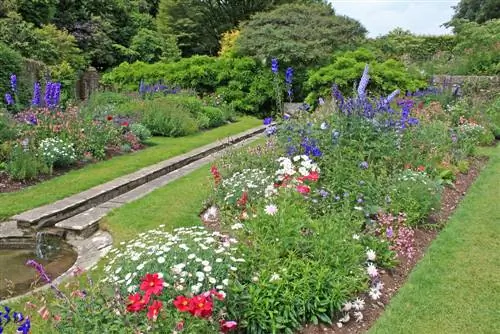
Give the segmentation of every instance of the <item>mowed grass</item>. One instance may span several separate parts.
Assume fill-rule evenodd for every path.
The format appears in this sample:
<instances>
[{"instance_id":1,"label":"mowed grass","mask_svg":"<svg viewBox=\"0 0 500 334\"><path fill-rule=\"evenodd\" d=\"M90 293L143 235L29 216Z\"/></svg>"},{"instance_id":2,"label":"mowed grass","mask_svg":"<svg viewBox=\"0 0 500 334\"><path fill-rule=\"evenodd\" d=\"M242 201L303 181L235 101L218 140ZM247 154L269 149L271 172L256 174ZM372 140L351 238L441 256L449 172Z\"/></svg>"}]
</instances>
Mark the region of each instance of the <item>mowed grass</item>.
<instances>
[{"instance_id":1,"label":"mowed grass","mask_svg":"<svg viewBox=\"0 0 500 334\"><path fill-rule=\"evenodd\" d=\"M106 182L169 158L188 152L194 149L229 136L234 135L262 124L260 120L250 117L243 117L237 122L204 132L185 137L175 138L156 137L151 140L152 146L144 150L86 166L81 169L72 171L60 176L17 192L0 194L0 221L20 212L53 202Z\"/></svg>"},{"instance_id":2,"label":"mowed grass","mask_svg":"<svg viewBox=\"0 0 500 334\"><path fill-rule=\"evenodd\" d=\"M500 146L484 149L481 151L490 156L490 160L444 229L430 247L425 256L411 274L408 281L391 302L381 318L376 323L369 333L374 334L418 333L427 334L451 334L455 333L466 334L500 333Z\"/></svg>"},{"instance_id":3,"label":"mowed grass","mask_svg":"<svg viewBox=\"0 0 500 334\"><path fill-rule=\"evenodd\" d=\"M101 223L101 228L108 230L112 235L115 246L121 242L125 242L137 236L138 233L144 232L158 227L159 225L164 224L166 228L171 229L182 227L200 225L201 223L199 215L203 207L203 201L207 199L210 191L211 184L210 163L201 167L193 172L158 189L138 200L130 203L118 209L112 211Z\"/></svg>"}]
</instances>

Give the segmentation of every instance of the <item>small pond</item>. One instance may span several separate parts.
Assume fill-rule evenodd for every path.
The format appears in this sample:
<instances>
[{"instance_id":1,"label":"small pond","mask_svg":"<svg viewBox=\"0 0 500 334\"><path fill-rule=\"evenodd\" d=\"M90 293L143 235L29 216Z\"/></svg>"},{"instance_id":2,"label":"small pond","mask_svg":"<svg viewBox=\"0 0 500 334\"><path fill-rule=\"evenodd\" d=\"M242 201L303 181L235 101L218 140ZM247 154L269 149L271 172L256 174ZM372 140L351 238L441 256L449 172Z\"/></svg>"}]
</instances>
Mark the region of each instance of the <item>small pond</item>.
<instances>
[{"instance_id":1,"label":"small pond","mask_svg":"<svg viewBox=\"0 0 500 334\"><path fill-rule=\"evenodd\" d=\"M11 242L3 242L0 246L0 300L20 295L45 284L38 277L36 270L31 267L26 266L26 262L31 259L36 261L43 265L49 277L53 280L67 271L75 262L77 258L77 254L70 245L63 241L60 237L52 236L45 236L39 232L36 238L29 239L25 239L17 243Z\"/></svg>"}]
</instances>

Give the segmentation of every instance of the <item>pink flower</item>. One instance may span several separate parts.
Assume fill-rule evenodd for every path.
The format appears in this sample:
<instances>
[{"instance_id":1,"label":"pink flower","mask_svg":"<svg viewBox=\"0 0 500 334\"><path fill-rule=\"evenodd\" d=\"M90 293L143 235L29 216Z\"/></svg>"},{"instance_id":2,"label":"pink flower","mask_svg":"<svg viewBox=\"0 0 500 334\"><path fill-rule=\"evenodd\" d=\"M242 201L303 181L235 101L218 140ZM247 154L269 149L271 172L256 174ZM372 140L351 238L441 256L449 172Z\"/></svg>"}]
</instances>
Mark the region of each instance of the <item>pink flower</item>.
<instances>
[{"instance_id":1,"label":"pink flower","mask_svg":"<svg viewBox=\"0 0 500 334\"><path fill-rule=\"evenodd\" d=\"M227 332L235 330L237 327L237 322L233 321L223 321L221 320L220 324L220 328L223 333L227 333Z\"/></svg>"},{"instance_id":2,"label":"pink flower","mask_svg":"<svg viewBox=\"0 0 500 334\"><path fill-rule=\"evenodd\" d=\"M305 185L298 185L297 188L296 188L299 193L304 194L308 194L310 191L310 187L309 187Z\"/></svg>"},{"instance_id":3,"label":"pink flower","mask_svg":"<svg viewBox=\"0 0 500 334\"><path fill-rule=\"evenodd\" d=\"M267 215L271 215L272 216L276 214L278 210L277 206L273 204L269 204L271 205L266 205L265 210L264 210Z\"/></svg>"}]
</instances>

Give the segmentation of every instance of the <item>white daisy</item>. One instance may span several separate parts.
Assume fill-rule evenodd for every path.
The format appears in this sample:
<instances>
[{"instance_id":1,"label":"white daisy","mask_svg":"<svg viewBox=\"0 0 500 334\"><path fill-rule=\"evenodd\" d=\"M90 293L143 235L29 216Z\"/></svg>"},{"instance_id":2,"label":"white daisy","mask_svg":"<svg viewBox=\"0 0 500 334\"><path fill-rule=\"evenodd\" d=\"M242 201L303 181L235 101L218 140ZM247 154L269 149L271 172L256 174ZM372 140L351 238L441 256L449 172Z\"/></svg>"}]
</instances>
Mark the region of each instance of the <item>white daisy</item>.
<instances>
[{"instance_id":1,"label":"white daisy","mask_svg":"<svg viewBox=\"0 0 500 334\"><path fill-rule=\"evenodd\" d=\"M279 280L280 278L279 274L275 273L273 273L269 281L271 282Z\"/></svg>"},{"instance_id":2,"label":"white daisy","mask_svg":"<svg viewBox=\"0 0 500 334\"><path fill-rule=\"evenodd\" d=\"M378 276L378 271L376 267L371 263L367 266L367 272L370 277L374 277Z\"/></svg>"},{"instance_id":3,"label":"white daisy","mask_svg":"<svg viewBox=\"0 0 500 334\"><path fill-rule=\"evenodd\" d=\"M369 293L370 297L374 300L378 300L380 298L381 294L381 293L378 289L374 288L371 288Z\"/></svg>"},{"instance_id":4,"label":"white daisy","mask_svg":"<svg viewBox=\"0 0 500 334\"><path fill-rule=\"evenodd\" d=\"M276 214L278 210L277 206L273 204L269 204L271 205L266 205L265 209L265 213L272 216Z\"/></svg>"},{"instance_id":5,"label":"white daisy","mask_svg":"<svg viewBox=\"0 0 500 334\"><path fill-rule=\"evenodd\" d=\"M370 261L375 261L376 257L376 255L375 251L374 251L370 249L366 252L367 258Z\"/></svg>"}]
</instances>

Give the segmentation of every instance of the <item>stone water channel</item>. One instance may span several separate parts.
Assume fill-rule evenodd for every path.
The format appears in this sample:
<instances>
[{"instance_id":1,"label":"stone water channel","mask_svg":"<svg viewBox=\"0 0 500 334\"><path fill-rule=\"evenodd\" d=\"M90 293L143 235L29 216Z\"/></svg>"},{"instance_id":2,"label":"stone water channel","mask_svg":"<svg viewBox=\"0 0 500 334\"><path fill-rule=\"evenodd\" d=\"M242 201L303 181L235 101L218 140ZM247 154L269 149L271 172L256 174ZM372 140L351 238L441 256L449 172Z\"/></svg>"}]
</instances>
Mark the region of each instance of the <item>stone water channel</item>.
<instances>
[{"instance_id":1,"label":"stone water channel","mask_svg":"<svg viewBox=\"0 0 500 334\"><path fill-rule=\"evenodd\" d=\"M48 275L56 286L67 275L77 268L85 270L95 266L101 257L105 255L112 247L112 239L109 233L99 230L99 221L110 211L144 196L152 191L169 183L191 172L212 161L230 149L247 144L257 139L266 128L261 126L222 140L146 168L54 203L30 210L15 216L9 221L0 223L0 301L23 294L43 285L34 269L26 266L26 262L32 259L43 265Z\"/></svg>"}]
</instances>

